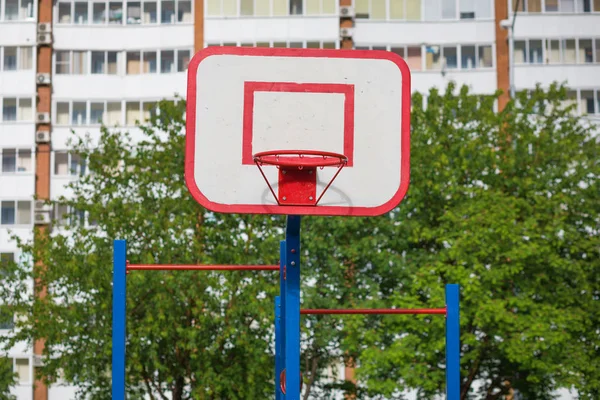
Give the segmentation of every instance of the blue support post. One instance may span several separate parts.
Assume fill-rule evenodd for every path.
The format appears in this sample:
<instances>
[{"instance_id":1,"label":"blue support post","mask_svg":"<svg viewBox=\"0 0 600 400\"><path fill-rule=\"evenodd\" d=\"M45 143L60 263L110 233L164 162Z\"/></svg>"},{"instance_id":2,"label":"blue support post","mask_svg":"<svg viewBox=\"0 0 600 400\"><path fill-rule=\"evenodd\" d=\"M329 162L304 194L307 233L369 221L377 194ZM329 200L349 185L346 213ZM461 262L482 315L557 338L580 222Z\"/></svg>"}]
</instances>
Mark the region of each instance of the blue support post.
<instances>
[{"instance_id":1,"label":"blue support post","mask_svg":"<svg viewBox=\"0 0 600 400\"><path fill-rule=\"evenodd\" d=\"M275 400L281 400L280 381L280 375L282 359L281 358L281 317L281 309L280 296L276 296L275 299Z\"/></svg>"},{"instance_id":2,"label":"blue support post","mask_svg":"<svg viewBox=\"0 0 600 400\"><path fill-rule=\"evenodd\" d=\"M280 272L279 270L280 282L279 311L280 319L279 333L280 335L279 358L279 366L276 375L276 400L283 400L284 396L281 391L280 382L280 376L281 372L285 367L285 348L286 344L285 323L285 308L286 292L285 277L286 243L283 239L280 243Z\"/></svg>"},{"instance_id":3,"label":"blue support post","mask_svg":"<svg viewBox=\"0 0 600 400\"><path fill-rule=\"evenodd\" d=\"M455 284L448 284L446 287L446 305L447 309L446 324L446 372L447 400L460 400L460 324L459 301L459 285Z\"/></svg>"},{"instance_id":4,"label":"blue support post","mask_svg":"<svg viewBox=\"0 0 600 400\"><path fill-rule=\"evenodd\" d=\"M285 354L284 365L286 372L286 391L285 400L300 400L300 285L300 224L301 220L300 216L287 216L285 252L285 288L284 313Z\"/></svg>"},{"instance_id":5,"label":"blue support post","mask_svg":"<svg viewBox=\"0 0 600 400\"><path fill-rule=\"evenodd\" d=\"M115 240L113 246L113 311L112 334L112 400L125 400L125 358L126 324L126 240Z\"/></svg>"}]
</instances>

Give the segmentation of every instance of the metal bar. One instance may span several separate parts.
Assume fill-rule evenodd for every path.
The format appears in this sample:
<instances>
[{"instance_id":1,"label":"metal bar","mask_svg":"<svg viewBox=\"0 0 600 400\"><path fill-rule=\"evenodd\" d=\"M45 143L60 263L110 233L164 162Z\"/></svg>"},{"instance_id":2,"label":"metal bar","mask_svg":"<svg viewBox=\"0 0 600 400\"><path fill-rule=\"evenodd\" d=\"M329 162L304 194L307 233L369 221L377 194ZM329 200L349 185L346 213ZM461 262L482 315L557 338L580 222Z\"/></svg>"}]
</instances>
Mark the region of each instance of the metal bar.
<instances>
[{"instance_id":1,"label":"metal bar","mask_svg":"<svg viewBox=\"0 0 600 400\"><path fill-rule=\"evenodd\" d=\"M285 322L284 320L286 343L285 357L286 383L285 381L286 391L285 400L300 400L300 226L301 216L288 216L286 230L286 245L285 284L286 288L285 311Z\"/></svg>"},{"instance_id":2,"label":"metal bar","mask_svg":"<svg viewBox=\"0 0 600 400\"><path fill-rule=\"evenodd\" d=\"M446 332L446 372L447 400L460 400L460 323L459 300L459 285L455 284L448 284L446 287L446 303L447 307Z\"/></svg>"},{"instance_id":3,"label":"metal bar","mask_svg":"<svg viewBox=\"0 0 600 400\"><path fill-rule=\"evenodd\" d=\"M126 240L115 240L113 243L113 310L112 333L112 399L117 400L125 400L125 364L126 322Z\"/></svg>"},{"instance_id":4,"label":"metal bar","mask_svg":"<svg viewBox=\"0 0 600 400\"><path fill-rule=\"evenodd\" d=\"M280 241L280 303L280 322L281 320L280 329L280 367L277 373L277 378L276 393L279 394L281 400L285 397L281 391L280 381L279 379L281 372L285 367L286 343L285 305L286 295L285 274L286 244L285 240Z\"/></svg>"},{"instance_id":5,"label":"metal bar","mask_svg":"<svg viewBox=\"0 0 600 400\"><path fill-rule=\"evenodd\" d=\"M280 267L276 265L269 265L265 266L257 265L175 265L177 264L172 265L168 264L162 265L134 264L127 265L127 270L188 270L211 271L265 271L269 270L276 271L280 269Z\"/></svg>"},{"instance_id":6,"label":"metal bar","mask_svg":"<svg viewBox=\"0 0 600 400\"><path fill-rule=\"evenodd\" d=\"M281 321L281 317L280 296L276 296L275 299L275 372L275 400L281 400L280 384L281 358L281 334L280 329Z\"/></svg>"},{"instance_id":7,"label":"metal bar","mask_svg":"<svg viewBox=\"0 0 600 400\"><path fill-rule=\"evenodd\" d=\"M336 314L437 314L446 315L446 308L436 308L434 309L303 309L299 312L303 315L311 314L313 315Z\"/></svg>"}]
</instances>

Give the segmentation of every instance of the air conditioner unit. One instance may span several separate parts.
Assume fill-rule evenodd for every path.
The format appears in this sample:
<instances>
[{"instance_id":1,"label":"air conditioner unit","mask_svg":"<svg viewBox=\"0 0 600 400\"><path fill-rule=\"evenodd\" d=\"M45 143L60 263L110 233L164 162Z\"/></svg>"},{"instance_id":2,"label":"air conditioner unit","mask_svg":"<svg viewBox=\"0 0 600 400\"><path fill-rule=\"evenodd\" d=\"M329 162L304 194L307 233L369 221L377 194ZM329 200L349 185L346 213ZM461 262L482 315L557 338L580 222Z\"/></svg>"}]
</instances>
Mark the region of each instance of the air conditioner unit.
<instances>
[{"instance_id":1,"label":"air conditioner unit","mask_svg":"<svg viewBox=\"0 0 600 400\"><path fill-rule=\"evenodd\" d=\"M50 204L46 204L46 201L44 200L36 200L34 204L34 211L37 212L51 212L52 208L52 205Z\"/></svg>"},{"instance_id":2,"label":"air conditioner unit","mask_svg":"<svg viewBox=\"0 0 600 400\"><path fill-rule=\"evenodd\" d=\"M35 212L34 215L34 223L37 224L42 225L49 224L50 222L50 213L46 212Z\"/></svg>"},{"instance_id":3,"label":"air conditioner unit","mask_svg":"<svg viewBox=\"0 0 600 400\"><path fill-rule=\"evenodd\" d=\"M52 24L50 23L38 23L38 27L37 29L38 33L50 33L52 30Z\"/></svg>"},{"instance_id":4,"label":"air conditioner unit","mask_svg":"<svg viewBox=\"0 0 600 400\"><path fill-rule=\"evenodd\" d=\"M40 45L48 45L52 43L52 37L51 33L39 33L37 36L37 44Z\"/></svg>"},{"instance_id":5,"label":"air conditioner unit","mask_svg":"<svg viewBox=\"0 0 600 400\"><path fill-rule=\"evenodd\" d=\"M340 16L343 17L353 17L355 16L354 7L350 6L340 6Z\"/></svg>"},{"instance_id":6,"label":"air conditioner unit","mask_svg":"<svg viewBox=\"0 0 600 400\"><path fill-rule=\"evenodd\" d=\"M346 38L350 38L352 37L354 32L354 28L342 28L341 27L340 32L341 37Z\"/></svg>"},{"instance_id":7,"label":"air conditioner unit","mask_svg":"<svg viewBox=\"0 0 600 400\"><path fill-rule=\"evenodd\" d=\"M51 75L48 73L38 73L36 76L36 80L39 85L49 85L51 82Z\"/></svg>"},{"instance_id":8,"label":"air conditioner unit","mask_svg":"<svg viewBox=\"0 0 600 400\"><path fill-rule=\"evenodd\" d=\"M50 133L49 131L41 130L40 131L36 131L36 143L49 143L50 141Z\"/></svg>"},{"instance_id":9,"label":"air conditioner unit","mask_svg":"<svg viewBox=\"0 0 600 400\"><path fill-rule=\"evenodd\" d=\"M33 355L32 361L33 367L42 367L44 363L43 364L43 360L42 356L38 355Z\"/></svg>"},{"instance_id":10,"label":"air conditioner unit","mask_svg":"<svg viewBox=\"0 0 600 400\"><path fill-rule=\"evenodd\" d=\"M36 114L36 122L39 123L50 123L50 113L44 112L39 112L37 113Z\"/></svg>"}]
</instances>

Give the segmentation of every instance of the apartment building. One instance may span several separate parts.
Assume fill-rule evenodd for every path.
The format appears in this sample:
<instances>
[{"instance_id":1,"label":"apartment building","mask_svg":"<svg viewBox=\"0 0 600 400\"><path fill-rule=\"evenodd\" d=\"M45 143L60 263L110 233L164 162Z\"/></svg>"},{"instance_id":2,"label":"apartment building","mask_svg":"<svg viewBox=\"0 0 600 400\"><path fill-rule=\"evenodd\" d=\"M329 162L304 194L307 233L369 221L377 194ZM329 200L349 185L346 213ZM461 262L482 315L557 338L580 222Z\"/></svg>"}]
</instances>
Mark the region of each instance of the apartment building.
<instances>
[{"instance_id":1,"label":"apartment building","mask_svg":"<svg viewBox=\"0 0 600 400\"><path fill-rule=\"evenodd\" d=\"M0 261L12 260L19 255L10 234L32 240L34 223L50 230L49 220L67 211L62 209L48 210L33 201L34 194L43 200L66 194L65 185L85 172L85 161L69 151L67 143L72 131L98 138L101 123L126 127L136 135L135 122L152 114L159 99L185 96L187 62L201 47L219 45L346 49L380 49L392 51L404 57L412 71L413 91L426 91L432 87L444 88L450 80L468 85L477 93L493 93L498 87L507 91L509 83L509 34L514 40L514 84L517 90L558 81L566 82L581 114L600 119L600 0L434 0L158 0L157 0L0 0ZM66 399L73 395L73 388L39 385L33 390L34 369L39 360L42 345L22 343L9 352L20 381L15 391L19 399ZM514 31L504 29L499 21L512 18L515 7L517 15ZM10 329L13 323L0 320L0 330Z\"/></svg>"}]
</instances>

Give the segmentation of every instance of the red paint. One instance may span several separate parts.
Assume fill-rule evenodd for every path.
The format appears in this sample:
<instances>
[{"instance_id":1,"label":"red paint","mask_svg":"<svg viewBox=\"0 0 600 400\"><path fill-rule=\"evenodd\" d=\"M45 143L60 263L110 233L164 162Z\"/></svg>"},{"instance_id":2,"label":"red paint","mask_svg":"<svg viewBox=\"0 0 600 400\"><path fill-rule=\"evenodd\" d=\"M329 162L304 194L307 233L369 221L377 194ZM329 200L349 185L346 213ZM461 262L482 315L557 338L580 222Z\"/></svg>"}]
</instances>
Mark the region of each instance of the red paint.
<instances>
[{"instance_id":1,"label":"red paint","mask_svg":"<svg viewBox=\"0 0 600 400\"><path fill-rule=\"evenodd\" d=\"M260 265L194 265L172 264L158 265L136 264L127 265L127 270L189 270L212 271L274 271L279 270L279 266L271 265L264 266Z\"/></svg>"},{"instance_id":2,"label":"red paint","mask_svg":"<svg viewBox=\"0 0 600 400\"><path fill-rule=\"evenodd\" d=\"M243 124L242 165L252 165L254 162L253 156L254 152L252 147L253 133L254 97L254 92L277 92L300 93L312 93L343 94L345 98L344 105L344 142L343 146L344 150L344 154L348 159L348 166L352 166L354 149L354 85L348 84L310 83L270 82L261 82L247 81L244 85L244 107Z\"/></svg>"},{"instance_id":3,"label":"red paint","mask_svg":"<svg viewBox=\"0 0 600 400\"><path fill-rule=\"evenodd\" d=\"M411 84L410 71L405 61L393 52L373 50L332 50L310 49L261 48L239 47L222 47L216 46L206 48L195 54L190 62L188 70L187 101L185 176L186 184L193 197L203 206L215 212L228 213L305 215L377 216L390 211L405 197L409 185L410 169L410 118ZM402 115L401 134L401 178L399 188L389 201L377 207L294 206L286 207L275 205L236 205L216 203L209 200L200 190L197 186L194 177L196 122L196 91L198 83L196 79L197 71L201 62L207 58L216 55L263 56L296 57L374 59L388 60L396 65L401 72L402 78L402 109L398 110Z\"/></svg>"},{"instance_id":4,"label":"red paint","mask_svg":"<svg viewBox=\"0 0 600 400\"><path fill-rule=\"evenodd\" d=\"M280 167L279 172L278 200L281 205L307 205L314 206L316 203L316 167L304 167L302 170L297 167Z\"/></svg>"},{"instance_id":5,"label":"red paint","mask_svg":"<svg viewBox=\"0 0 600 400\"><path fill-rule=\"evenodd\" d=\"M261 152L253 154L253 161L256 163L288 167L317 167L347 165L348 158L345 155L331 152L308 150L273 150L269 151Z\"/></svg>"},{"instance_id":6,"label":"red paint","mask_svg":"<svg viewBox=\"0 0 600 400\"><path fill-rule=\"evenodd\" d=\"M308 315L343 314L435 314L446 315L446 308L434 308L432 309L302 309L300 313L304 315Z\"/></svg>"}]
</instances>

